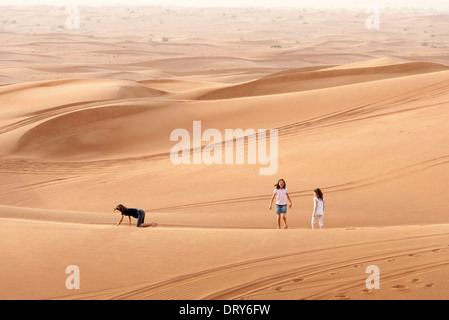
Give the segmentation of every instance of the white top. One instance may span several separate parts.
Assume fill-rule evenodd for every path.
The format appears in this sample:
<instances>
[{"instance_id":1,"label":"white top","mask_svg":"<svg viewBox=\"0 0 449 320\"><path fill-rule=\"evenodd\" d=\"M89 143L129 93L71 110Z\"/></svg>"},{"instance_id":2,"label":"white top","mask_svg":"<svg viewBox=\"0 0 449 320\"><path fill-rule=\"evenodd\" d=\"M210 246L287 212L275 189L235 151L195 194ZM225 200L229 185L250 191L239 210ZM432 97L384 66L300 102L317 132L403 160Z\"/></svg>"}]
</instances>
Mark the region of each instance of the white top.
<instances>
[{"instance_id":1,"label":"white top","mask_svg":"<svg viewBox=\"0 0 449 320\"><path fill-rule=\"evenodd\" d=\"M317 208L315 214L318 215L323 215L324 213L324 202L325 198L323 196L323 200L319 199L318 197L314 197L314 201L317 200Z\"/></svg>"},{"instance_id":2,"label":"white top","mask_svg":"<svg viewBox=\"0 0 449 320\"><path fill-rule=\"evenodd\" d=\"M285 189L276 189L274 190L274 194L276 194L276 204L281 205L287 205L287 199L288 189L284 188Z\"/></svg>"}]
</instances>

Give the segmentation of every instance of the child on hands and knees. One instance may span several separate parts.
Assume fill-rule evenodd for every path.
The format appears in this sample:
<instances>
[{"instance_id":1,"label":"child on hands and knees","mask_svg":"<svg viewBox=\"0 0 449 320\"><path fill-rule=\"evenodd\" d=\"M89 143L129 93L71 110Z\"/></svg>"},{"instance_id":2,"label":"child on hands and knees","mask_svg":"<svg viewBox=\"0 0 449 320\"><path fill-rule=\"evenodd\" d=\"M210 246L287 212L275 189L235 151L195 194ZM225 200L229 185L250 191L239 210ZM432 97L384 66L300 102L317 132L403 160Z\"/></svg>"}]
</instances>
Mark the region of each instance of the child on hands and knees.
<instances>
[{"instance_id":1,"label":"child on hands and knees","mask_svg":"<svg viewBox=\"0 0 449 320\"><path fill-rule=\"evenodd\" d=\"M286 184L284 179L279 179L275 185L276 189L274 191L270 201L269 209L271 210L273 201L276 196L276 207L275 212L277 215L277 228L280 229L281 227L281 217L284 224L284 229L288 229L286 218L287 208L287 198L290 203L289 208L293 207L292 206L292 202L290 198L288 193L288 189L286 189Z\"/></svg>"},{"instance_id":2,"label":"child on hands and knees","mask_svg":"<svg viewBox=\"0 0 449 320\"><path fill-rule=\"evenodd\" d=\"M118 226L120 225L124 217L124 216L128 216L129 220L129 226L131 226L131 217L136 218L137 222L136 226L144 228L145 227L156 227L157 223L153 222L149 223L144 223L145 215L145 211L141 209L129 208L128 208L121 204L118 204L114 210L115 211L117 211L121 212L121 217L117 225Z\"/></svg>"}]
</instances>

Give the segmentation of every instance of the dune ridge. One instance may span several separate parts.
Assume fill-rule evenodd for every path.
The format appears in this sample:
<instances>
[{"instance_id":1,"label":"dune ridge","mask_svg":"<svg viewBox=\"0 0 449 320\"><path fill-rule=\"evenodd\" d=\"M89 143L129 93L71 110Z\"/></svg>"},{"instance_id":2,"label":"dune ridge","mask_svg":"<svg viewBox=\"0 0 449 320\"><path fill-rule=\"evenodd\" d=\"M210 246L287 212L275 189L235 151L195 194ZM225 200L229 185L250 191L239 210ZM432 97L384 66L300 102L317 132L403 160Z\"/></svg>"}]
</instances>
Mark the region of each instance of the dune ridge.
<instances>
[{"instance_id":1,"label":"dune ridge","mask_svg":"<svg viewBox=\"0 0 449 320\"><path fill-rule=\"evenodd\" d=\"M337 78L335 86L348 85L362 82L379 80L412 75L419 74L443 71L447 71L449 67L438 63L426 62L413 62L371 67L369 62L367 62L368 66L350 67L327 68L309 71L290 71L286 74L284 73L277 73L249 82L232 86L214 91L198 98L207 100L214 99L225 99L246 96L277 94L332 87L329 84L332 78ZM325 79L325 84L319 83L321 79ZM319 80L314 83L313 80Z\"/></svg>"}]
</instances>

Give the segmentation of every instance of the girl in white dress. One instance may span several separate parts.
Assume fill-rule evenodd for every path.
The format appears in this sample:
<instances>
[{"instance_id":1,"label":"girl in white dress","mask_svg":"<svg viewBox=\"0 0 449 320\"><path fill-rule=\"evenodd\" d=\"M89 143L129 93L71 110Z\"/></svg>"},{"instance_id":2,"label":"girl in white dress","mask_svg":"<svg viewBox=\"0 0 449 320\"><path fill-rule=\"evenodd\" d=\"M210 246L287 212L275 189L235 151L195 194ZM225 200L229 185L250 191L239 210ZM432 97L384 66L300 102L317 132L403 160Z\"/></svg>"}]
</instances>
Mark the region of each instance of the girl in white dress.
<instances>
[{"instance_id":1,"label":"girl in white dress","mask_svg":"<svg viewBox=\"0 0 449 320\"><path fill-rule=\"evenodd\" d=\"M313 211L311 225L313 230L315 228L315 224L317 219L321 230L323 227L323 219L325 203L325 199L322 192L319 188L318 188L314 190L314 207Z\"/></svg>"}]
</instances>

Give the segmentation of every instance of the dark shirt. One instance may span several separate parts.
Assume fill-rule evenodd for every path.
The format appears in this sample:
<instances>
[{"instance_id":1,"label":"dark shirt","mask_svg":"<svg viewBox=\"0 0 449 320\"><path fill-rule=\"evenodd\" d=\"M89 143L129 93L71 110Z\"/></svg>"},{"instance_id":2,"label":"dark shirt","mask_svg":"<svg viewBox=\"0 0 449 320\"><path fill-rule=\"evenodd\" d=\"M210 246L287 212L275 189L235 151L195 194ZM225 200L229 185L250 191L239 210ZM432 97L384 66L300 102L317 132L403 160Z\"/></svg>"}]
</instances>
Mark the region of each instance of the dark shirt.
<instances>
[{"instance_id":1,"label":"dark shirt","mask_svg":"<svg viewBox=\"0 0 449 320\"><path fill-rule=\"evenodd\" d=\"M131 216L137 219L138 217L138 209L130 208L126 209L126 210L122 212L122 214L127 216Z\"/></svg>"}]
</instances>

